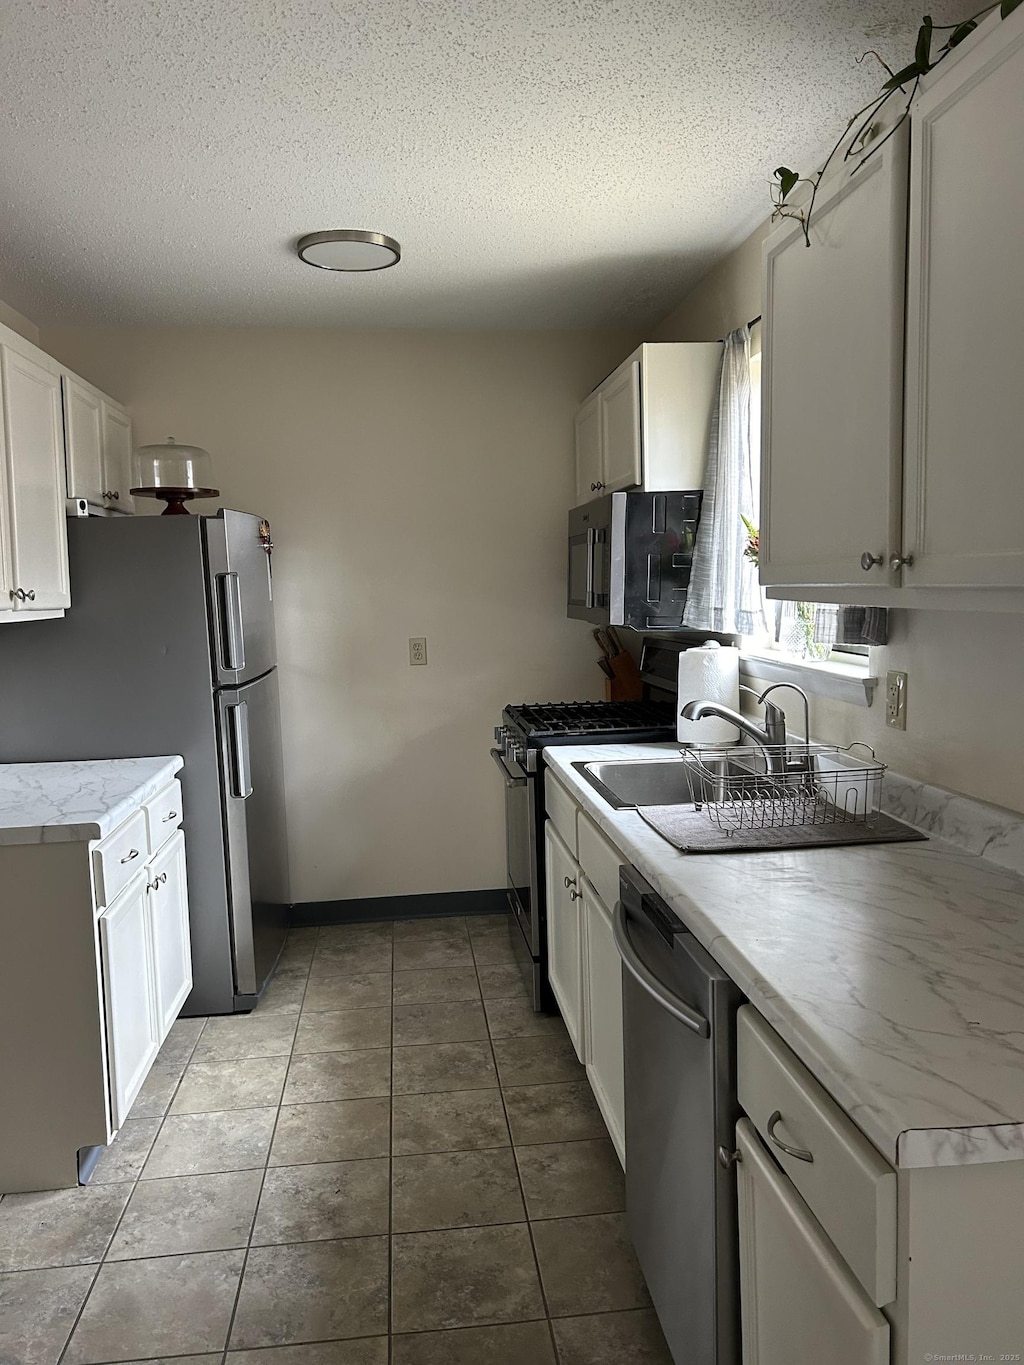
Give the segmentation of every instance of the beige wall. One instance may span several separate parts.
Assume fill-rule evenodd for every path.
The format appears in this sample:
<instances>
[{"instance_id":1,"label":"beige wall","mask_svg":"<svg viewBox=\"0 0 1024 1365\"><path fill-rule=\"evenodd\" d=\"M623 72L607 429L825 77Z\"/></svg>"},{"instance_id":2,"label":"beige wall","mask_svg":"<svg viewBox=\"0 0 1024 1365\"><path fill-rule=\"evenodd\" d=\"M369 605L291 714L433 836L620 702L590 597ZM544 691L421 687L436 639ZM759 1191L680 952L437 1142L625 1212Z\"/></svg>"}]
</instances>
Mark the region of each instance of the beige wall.
<instances>
[{"instance_id":1,"label":"beige wall","mask_svg":"<svg viewBox=\"0 0 1024 1365\"><path fill-rule=\"evenodd\" d=\"M811 699L812 732L821 741L843 743L865 739L896 771L1017 810L1024 810L1024 710L1019 701L1019 678L1024 675L1024 633L1019 615L920 611L890 612L890 644L872 651L871 672L883 676L889 668L908 672L907 730L903 733L886 728L881 688L870 710L818 697ZM656 329L658 340L687 340L721 336L761 313L760 250L767 223L705 277Z\"/></svg>"},{"instance_id":2,"label":"beige wall","mask_svg":"<svg viewBox=\"0 0 1024 1365\"><path fill-rule=\"evenodd\" d=\"M293 899L299 901L497 887L504 885L503 789L487 753L504 703L601 695L589 627L566 619L564 601L565 514L573 494L572 417L581 398L636 344L633 335L361 333L304 330L46 329L42 346L131 409L138 443L174 437L210 450L224 504L264 512L273 523ZM407 639L422 634L428 639L428 666L409 667Z\"/></svg>"},{"instance_id":3,"label":"beige wall","mask_svg":"<svg viewBox=\"0 0 1024 1365\"><path fill-rule=\"evenodd\" d=\"M39 328L34 323L12 307L0 299L0 323L4 324L32 343L38 345L40 337Z\"/></svg>"}]
</instances>

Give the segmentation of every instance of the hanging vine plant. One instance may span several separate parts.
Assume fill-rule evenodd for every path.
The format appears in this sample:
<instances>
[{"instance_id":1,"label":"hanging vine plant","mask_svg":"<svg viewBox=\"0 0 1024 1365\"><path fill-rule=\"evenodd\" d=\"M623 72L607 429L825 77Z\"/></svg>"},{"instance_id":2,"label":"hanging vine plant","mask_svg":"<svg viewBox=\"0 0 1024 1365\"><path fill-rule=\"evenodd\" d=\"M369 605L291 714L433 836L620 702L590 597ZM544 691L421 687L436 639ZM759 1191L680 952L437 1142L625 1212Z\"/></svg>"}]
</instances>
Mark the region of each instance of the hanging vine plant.
<instances>
[{"instance_id":1,"label":"hanging vine plant","mask_svg":"<svg viewBox=\"0 0 1024 1365\"><path fill-rule=\"evenodd\" d=\"M817 172L805 177L786 166L776 167L771 184L772 221L789 218L800 222L806 246L810 247L810 228L818 189L825 173L844 145L843 162L859 158L853 168L855 173L890 139L908 117L922 77L937 66L978 27L981 20L998 9L1002 20L1022 4L1024 0L1001 0L986 6L971 16L954 24L936 25L930 16L924 16L918 32L913 60L895 73L875 50L864 53L858 61L874 56L889 74L876 96L851 116L842 134ZM904 105L898 117L885 136L874 142L878 132L876 117L898 91L904 98ZM804 204L791 204L790 196L801 185L810 186L810 195ZM941 32L949 35L939 47L935 46L936 38ZM851 136L850 131L859 120L859 125Z\"/></svg>"}]
</instances>

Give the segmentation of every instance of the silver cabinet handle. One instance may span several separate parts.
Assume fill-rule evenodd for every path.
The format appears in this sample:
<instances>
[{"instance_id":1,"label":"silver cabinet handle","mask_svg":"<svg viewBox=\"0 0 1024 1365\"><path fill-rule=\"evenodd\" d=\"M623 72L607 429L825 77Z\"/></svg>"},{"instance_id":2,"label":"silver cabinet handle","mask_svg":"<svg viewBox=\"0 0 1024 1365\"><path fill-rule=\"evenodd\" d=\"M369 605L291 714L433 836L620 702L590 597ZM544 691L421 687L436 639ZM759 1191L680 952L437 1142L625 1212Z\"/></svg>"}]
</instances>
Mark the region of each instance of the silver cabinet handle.
<instances>
[{"instance_id":1,"label":"silver cabinet handle","mask_svg":"<svg viewBox=\"0 0 1024 1365\"><path fill-rule=\"evenodd\" d=\"M139 850L135 849L131 849L128 854L120 859L120 864L125 864L136 859L139 855Z\"/></svg>"},{"instance_id":2,"label":"silver cabinet handle","mask_svg":"<svg viewBox=\"0 0 1024 1365\"><path fill-rule=\"evenodd\" d=\"M620 901L615 908L612 925L614 942L624 965L640 986L673 1017L694 1033L705 1038L710 1037L710 1024L702 1015L677 997L653 975L639 957L629 937L625 907Z\"/></svg>"},{"instance_id":3,"label":"silver cabinet handle","mask_svg":"<svg viewBox=\"0 0 1024 1365\"><path fill-rule=\"evenodd\" d=\"M860 560L861 568L866 572L871 570L874 566L883 564L884 560L884 555L872 555L870 551L866 550L862 554Z\"/></svg>"},{"instance_id":4,"label":"silver cabinet handle","mask_svg":"<svg viewBox=\"0 0 1024 1365\"><path fill-rule=\"evenodd\" d=\"M781 1111L775 1110L769 1118L767 1126L767 1135L770 1141L781 1150L792 1157L810 1163L814 1161L813 1154L808 1150L794 1147L775 1136L774 1130L782 1118Z\"/></svg>"},{"instance_id":5,"label":"silver cabinet handle","mask_svg":"<svg viewBox=\"0 0 1024 1365\"><path fill-rule=\"evenodd\" d=\"M166 816L162 817L162 822L165 823L169 822L178 818L178 811L170 811Z\"/></svg>"},{"instance_id":6,"label":"silver cabinet handle","mask_svg":"<svg viewBox=\"0 0 1024 1365\"><path fill-rule=\"evenodd\" d=\"M890 569L895 572L903 567L912 567L914 563L914 554L902 556L894 552L890 557L889 562Z\"/></svg>"},{"instance_id":7,"label":"silver cabinet handle","mask_svg":"<svg viewBox=\"0 0 1024 1365\"><path fill-rule=\"evenodd\" d=\"M570 889L569 892L570 899L573 901L580 899L582 894L578 890Z\"/></svg>"}]
</instances>

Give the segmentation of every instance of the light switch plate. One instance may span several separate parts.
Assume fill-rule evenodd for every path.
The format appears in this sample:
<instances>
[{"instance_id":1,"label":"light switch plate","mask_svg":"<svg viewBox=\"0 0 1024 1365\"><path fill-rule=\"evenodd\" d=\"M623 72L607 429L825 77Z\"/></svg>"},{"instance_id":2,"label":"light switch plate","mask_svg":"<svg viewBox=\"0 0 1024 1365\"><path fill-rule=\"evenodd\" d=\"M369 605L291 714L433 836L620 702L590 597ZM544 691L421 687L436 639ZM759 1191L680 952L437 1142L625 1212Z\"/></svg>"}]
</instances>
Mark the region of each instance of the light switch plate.
<instances>
[{"instance_id":1,"label":"light switch plate","mask_svg":"<svg viewBox=\"0 0 1024 1365\"><path fill-rule=\"evenodd\" d=\"M906 672L888 671L886 678L886 723L887 727L906 730L906 711L908 676Z\"/></svg>"},{"instance_id":2,"label":"light switch plate","mask_svg":"<svg viewBox=\"0 0 1024 1365\"><path fill-rule=\"evenodd\" d=\"M411 666L427 665L427 643L425 637L409 637L409 662Z\"/></svg>"}]
</instances>

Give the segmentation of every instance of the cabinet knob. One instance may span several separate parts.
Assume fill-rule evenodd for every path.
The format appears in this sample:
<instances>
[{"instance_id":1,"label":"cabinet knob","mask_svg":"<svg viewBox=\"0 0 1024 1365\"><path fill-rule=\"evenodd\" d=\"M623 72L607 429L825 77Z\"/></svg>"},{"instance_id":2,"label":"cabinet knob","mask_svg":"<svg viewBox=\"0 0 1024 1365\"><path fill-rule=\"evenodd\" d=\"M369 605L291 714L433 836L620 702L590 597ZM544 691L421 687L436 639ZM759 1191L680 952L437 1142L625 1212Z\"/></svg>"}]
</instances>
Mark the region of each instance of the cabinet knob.
<instances>
[{"instance_id":1,"label":"cabinet knob","mask_svg":"<svg viewBox=\"0 0 1024 1365\"><path fill-rule=\"evenodd\" d=\"M21 587L9 590L9 595L12 600L16 599L23 602L28 601L34 601L36 597L35 590L26 590Z\"/></svg>"},{"instance_id":2,"label":"cabinet knob","mask_svg":"<svg viewBox=\"0 0 1024 1365\"><path fill-rule=\"evenodd\" d=\"M581 894L578 890L570 888L569 893L570 899L574 901L581 898Z\"/></svg>"},{"instance_id":3,"label":"cabinet knob","mask_svg":"<svg viewBox=\"0 0 1024 1365\"><path fill-rule=\"evenodd\" d=\"M873 556L867 549L862 554L860 560L861 568L866 572L871 570L874 566L883 564L885 556L881 555Z\"/></svg>"},{"instance_id":4,"label":"cabinet knob","mask_svg":"<svg viewBox=\"0 0 1024 1365\"><path fill-rule=\"evenodd\" d=\"M27 592L23 593L23 597L30 601L35 601L36 597L35 590L28 590Z\"/></svg>"},{"instance_id":5,"label":"cabinet knob","mask_svg":"<svg viewBox=\"0 0 1024 1365\"><path fill-rule=\"evenodd\" d=\"M914 554L902 556L894 552L890 557L889 562L890 569L895 572L903 567L912 567L914 563Z\"/></svg>"},{"instance_id":6,"label":"cabinet knob","mask_svg":"<svg viewBox=\"0 0 1024 1365\"><path fill-rule=\"evenodd\" d=\"M567 876L563 878L566 889L572 886L576 885L575 880Z\"/></svg>"},{"instance_id":7,"label":"cabinet knob","mask_svg":"<svg viewBox=\"0 0 1024 1365\"><path fill-rule=\"evenodd\" d=\"M106 491L102 493L102 497L106 500L119 500L119 491L113 490L111 491Z\"/></svg>"},{"instance_id":8,"label":"cabinet knob","mask_svg":"<svg viewBox=\"0 0 1024 1365\"><path fill-rule=\"evenodd\" d=\"M591 483L591 491L600 491L605 488L605 484L599 481Z\"/></svg>"},{"instance_id":9,"label":"cabinet knob","mask_svg":"<svg viewBox=\"0 0 1024 1365\"><path fill-rule=\"evenodd\" d=\"M730 1151L726 1146L719 1146L717 1150L717 1159L719 1164L722 1168L728 1170L732 1165L742 1162L742 1157L738 1150Z\"/></svg>"}]
</instances>

